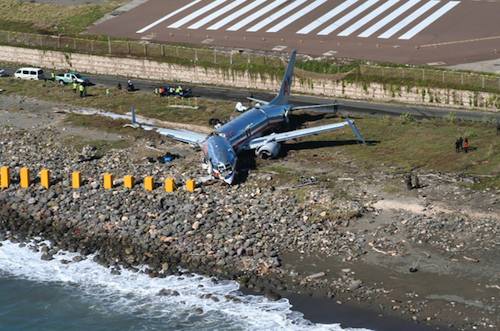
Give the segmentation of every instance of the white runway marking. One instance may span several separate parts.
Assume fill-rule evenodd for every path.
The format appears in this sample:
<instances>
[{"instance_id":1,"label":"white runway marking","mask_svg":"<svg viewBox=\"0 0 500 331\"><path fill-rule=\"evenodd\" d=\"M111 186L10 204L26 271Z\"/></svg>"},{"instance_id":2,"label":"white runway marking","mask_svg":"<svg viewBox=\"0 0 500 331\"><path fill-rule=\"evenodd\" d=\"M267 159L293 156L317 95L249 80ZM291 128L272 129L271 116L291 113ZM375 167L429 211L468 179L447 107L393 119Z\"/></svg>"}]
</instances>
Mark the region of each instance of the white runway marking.
<instances>
[{"instance_id":1,"label":"white runway marking","mask_svg":"<svg viewBox=\"0 0 500 331\"><path fill-rule=\"evenodd\" d=\"M353 24L338 34L338 36L348 36L359 29L370 21L381 14L394 5L400 1L398 0L389 0Z\"/></svg>"},{"instance_id":2,"label":"white runway marking","mask_svg":"<svg viewBox=\"0 0 500 331\"><path fill-rule=\"evenodd\" d=\"M409 0L409 1L391 13L383 19L372 26L357 36L364 38L369 37L376 32L394 20L410 8L412 7L421 1L422 0Z\"/></svg>"},{"instance_id":3,"label":"white runway marking","mask_svg":"<svg viewBox=\"0 0 500 331\"><path fill-rule=\"evenodd\" d=\"M159 24L170 18L187 9L193 6L201 1L202 0L196 0L178 9L163 17L143 28L137 31L136 33L140 34L145 32L149 30Z\"/></svg>"},{"instance_id":4,"label":"white runway marking","mask_svg":"<svg viewBox=\"0 0 500 331\"><path fill-rule=\"evenodd\" d=\"M439 3L439 0L432 0L428 2L411 14L387 31L379 36L377 37L383 39L387 39L391 37L399 31L411 23L426 12Z\"/></svg>"},{"instance_id":5,"label":"white runway marking","mask_svg":"<svg viewBox=\"0 0 500 331\"><path fill-rule=\"evenodd\" d=\"M297 32L297 34L307 34L309 33L340 13L358 1L359 0L346 0L346 1L342 3L311 23Z\"/></svg>"},{"instance_id":6,"label":"white runway marking","mask_svg":"<svg viewBox=\"0 0 500 331\"><path fill-rule=\"evenodd\" d=\"M263 28L265 26L271 23L282 16L289 12L298 7L307 1L308 0L296 0L292 2L292 3L273 14L246 30L246 31L251 32L256 32Z\"/></svg>"},{"instance_id":7,"label":"white runway marking","mask_svg":"<svg viewBox=\"0 0 500 331\"><path fill-rule=\"evenodd\" d=\"M262 16L279 6L286 2L286 0L277 0L275 1L251 15L239 22L235 24L227 29L229 31L237 31L248 24L254 21L258 18Z\"/></svg>"},{"instance_id":8,"label":"white runway marking","mask_svg":"<svg viewBox=\"0 0 500 331\"><path fill-rule=\"evenodd\" d=\"M294 14L290 16L286 19L282 21L268 30L266 31L269 32L277 32L289 25L298 19L304 16L323 4L328 0L317 0L302 9Z\"/></svg>"},{"instance_id":9,"label":"white runway marking","mask_svg":"<svg viewBox=\"0 0 500 331\"><path fill-rule=\"evenodd\" d=\"M178 28L185 24L202 15L214 8L225 2L227 0L216 0L196 11L176 22L168 26L168 28Z\"/></svg>"},{"instance_id":10,"label":"white runway marking","mask_svg":"<svg viewBox=\"0 0 500 331\"><path fill-rule=\"evenodd\" d=\"M442 16L460 3L459 1L452 1L447 3L442 7L424 20L413 28L404 34L397 39L409 40L410 39L423 30Z\"/></svg>"},{"instance_id":11,"label":"white runway marking","mask_svg":"<svg viewBox=\"0 0 500 331\"><path fill-rule=\"evenodd\" d=\"M237 11L223 19L212 25L207 28L207 30L215 30L219 29L232 21L248 12L253 9L264 3L267 0L257 0L253 2Z\"/></svg>"},{"instance_id":12,"label":"white runway marking","mask_svg":"<svg viewBox=\"0 0 500 331\"><path fill-rule=\"evenodd\" d=\"M379 1L380 0L369 0L364 3L347 14L330 25L319 32L318 35L327 35L329 34L349 21Z\"/></svg>"},{"instance_id":13,"label":"white runway marking","mask_svg":"<svg viewBox=\"0 0 500 331\"><path fill-rule=\"evenodd\" d=\"M247 0L236 0L211 14L207 16L195 23L189 26L188 29L197 29L206 24L221 16L227 12L231 10L244 3Z\"/></svg>"}]
</instances>

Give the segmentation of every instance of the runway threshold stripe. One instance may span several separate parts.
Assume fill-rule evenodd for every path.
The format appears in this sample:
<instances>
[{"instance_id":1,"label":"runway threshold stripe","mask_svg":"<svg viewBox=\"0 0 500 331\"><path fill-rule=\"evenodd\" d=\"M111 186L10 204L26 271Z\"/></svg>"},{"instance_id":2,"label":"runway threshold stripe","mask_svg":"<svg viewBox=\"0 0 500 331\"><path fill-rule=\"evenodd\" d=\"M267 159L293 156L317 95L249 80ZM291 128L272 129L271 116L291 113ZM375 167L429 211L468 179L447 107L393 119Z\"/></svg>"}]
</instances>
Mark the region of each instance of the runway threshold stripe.
<instances>
[{"instance_id":1,"label":"runway threshold stripe","mask_svg":"<svg viewBox=\"0 0 500 331\"><path fill-rule=\"evenodd\" d=\"M220 5L226 1L227 0L216 0L196 11L176 22L168 26L168 28L178 28L198 17L204 14L210 10Z\"/></svg>"},{"instance_id":2,"label":"runway threshold stripe","mask_svg":"<svg viewBox=\"0 0 500 331\"><path fill-rule=\"evenodd\" d=\"M403 5L375 24L357 36L364 38L369 37L397 18L409 9L414 6L422 0L410 0Z\"/></svg>"},{"instance_id":3,"label":"runway threshold stripe","mask_svg":"<svg viewBox=\"0 0 500 331\"><path fill-rule=\"evenodd\" d=\"M410 24L440 2L439 0L431 0L418 9L414 12L388 30L384 33L377 37L383 39L387 39L391 37L399 31Z\"/></svg>"},{"instance_id":4,"label":"runway threshold stripe","mask_svg":"<svg viewBox=\"0 0 500 331\"><path fill-rule=\"evenodd\" d=\"M328 1L326 0L317 0L315 1L289 17L267 30L267 32L277 32L289 25L298 19L304 16L318 7Z\"/></svg>"},{"instance_id":5,"label":"runway threshold stripe","mask_svg":"<svg viewBox=\"0 0 500 331\"><path fill-rule=\"evenodd\" d=\"M292 2L292 3L273 14L246 30L246 31L251 32L256 32L263 28L265 26L271 23L277 19L298 7L307 1L308 0L296 0Z\"/></svg>"},{"instance_id":6,"label":"runway threshold stripe","mask_svg":"<svg viewBox=\"0 0 500 331\"><path fill-rule=\"evenodd\" d=\"M389 0L353 24L338 34L338 36L348 36L350 35L375 18L400 1L398 0Z\"/></svg>"},{"instance_id":7,"label":"runway threshold stripe","mask_svg":"<svg viewBox=\"0 0 500 331\"><path fill-rule=\"evenodd\" d=\"M237 11L207 28L209 30L215 30L219 29L237 18L245 14L251 10L257 7L265 2L267 0L257 0L253 2Z\"/></svg>"},{"instance_id":8,"label":"runway threshold stripe","mask_svg":"<svg viewBox=\"0 0 500 331\"><path fill-rule=\"evenodd\" d=\"M279 6L286 2L288 0L276 0L271 3L258 11L237 23L227 29L229 31L237 31L243 27L254 21L258 18L273 10L274 9Z\"/></svg>"},{"instance_id":9,"label":"runway threshold stripe","mask_svg":"<svg viewBox=\"0 0 500 331\"><path fill-rule=\"evenodd\" d=\"M320 26L325 23L329 20L345 10L352 5L358 1L359 0L346 0L319 18L312 22L308 25L298 31L297 30L297 34L307 34L309 33Z\"/></svg>"},{"instance_id":10,"label":"runway threshold stripe","mask_svg":"<svg viewBox=\"0 0 500 331\"><path fill-rule=\"evenodd\" d=\"M349 21L379 1L380 0L368 0L361 5L342 17L336 21L319 32L318 35L327 35L329 34Z\"/></svg>"},{"instance_id":11,"label":"runway threshold stripe","mask_svg":"<svg viewBox=\"0 0 500 331\"><path fill-rule=\"evenodd\" d=\"M399 39L408 40L410 39L423 30L431 24L441 17L460 3L460 1L452 1L447 3L442 7L413 28L398 38Z\"/></svg>"},{"instance_id":12,"label":"runway threshold stripe","mask_svg":"<svg viewBox=\"0 0 500 331\"><path fill-rule=\"evenodd\" d=\"M188 29L197 29L206 24L221 16L231 10L244 3L247 0L236 0L213 13L207 16L195 23L189 26Z\"/></svg>"},{"instance_id":13,"label":"runway threshold stripe","mask_svg":"<svg viewBox=\"0 0 500 331\"><path fill-rule=\"evenodd\" d=\"M196 0L174 11L169 14L164 16L156 21L137 31L135 32L139 34L140 34L145 32L170 18L191 7L195 5L200 2L202 1L200 0Z\"/></svg>"}]
</instances>

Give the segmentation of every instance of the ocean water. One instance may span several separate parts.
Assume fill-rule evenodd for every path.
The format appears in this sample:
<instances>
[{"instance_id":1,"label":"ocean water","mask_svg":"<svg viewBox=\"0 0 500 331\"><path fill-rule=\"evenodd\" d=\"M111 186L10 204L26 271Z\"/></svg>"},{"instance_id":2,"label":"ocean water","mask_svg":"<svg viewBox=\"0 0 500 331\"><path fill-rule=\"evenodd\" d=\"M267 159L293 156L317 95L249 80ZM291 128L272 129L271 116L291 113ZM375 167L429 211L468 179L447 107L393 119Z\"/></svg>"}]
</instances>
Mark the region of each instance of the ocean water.
<instances>
[{"instance_id":1,"label":"ocean water","mask_svg":"<svg viewBox=\"0 0 500 331\"><path fill-rule=\"evenodd\" d=\"M186 276L171 276L164 278L151 278L145 274L122 270L120 275L111 275L110 270L93 262L91 258L77 263L61 264L62 259L70 260L77 254L65 253L58 254L53 261L44 261L40 259L41 254L5 240L0 247L0 331L91 330L239 330L365 330L344 328L337 324L315 324L304 319L301 313L293 311L288 299L271 301L262 296L240 294L238 283L231 281L218 281L198 275ZM159 296L158 292L163 289L179 291L179 296Z\"/></svg>"}]
</instances>

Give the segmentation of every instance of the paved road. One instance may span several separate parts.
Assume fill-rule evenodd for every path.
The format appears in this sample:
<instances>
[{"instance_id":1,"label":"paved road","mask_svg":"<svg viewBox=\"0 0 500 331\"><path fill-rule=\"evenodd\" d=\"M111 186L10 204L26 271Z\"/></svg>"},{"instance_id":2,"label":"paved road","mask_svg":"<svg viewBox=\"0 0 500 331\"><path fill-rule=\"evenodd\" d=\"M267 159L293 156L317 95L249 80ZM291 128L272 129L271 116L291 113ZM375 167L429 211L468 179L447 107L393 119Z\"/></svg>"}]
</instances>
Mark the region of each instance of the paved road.
<instances>
[{"instance_id":1,"label":"paved road","mask_svg":"<svg viewBox=\"0 0 500 331\"><path fill-rule=\"evenodd\" d=\"M375 116L399 116L407 112L417 119L432 118L443 118L449 116L449 112L454 112L457 119L476 121L486 121L494 119L500 122L500 113L496 113L475 111L470 111L422 106L404 105L377 103L362 101L356 101L344 99L335 99L339 104L338 110L340 114L352 116L366 115ZM194 96L216 99L232 101L236 102L241 101L245 101L246 97L252 96L259 99L266 100L271 100L274 96L274 94L266 92L244 89L237 89L222 87L195 85L189 85L193 90ZM123 77L99 75L89 75L93 83L114 88L120 82L125 88L127 79ZM291 103L295 105L307 105L327 103L332 103L333 99L320 97L297 95L291 96ZM156 81L134 79L133 82L137 89L147 91L152 91L161 84ZM7 73L10 75L16 70L13 68L5 68Z\"/></svg>"}]
</instances>

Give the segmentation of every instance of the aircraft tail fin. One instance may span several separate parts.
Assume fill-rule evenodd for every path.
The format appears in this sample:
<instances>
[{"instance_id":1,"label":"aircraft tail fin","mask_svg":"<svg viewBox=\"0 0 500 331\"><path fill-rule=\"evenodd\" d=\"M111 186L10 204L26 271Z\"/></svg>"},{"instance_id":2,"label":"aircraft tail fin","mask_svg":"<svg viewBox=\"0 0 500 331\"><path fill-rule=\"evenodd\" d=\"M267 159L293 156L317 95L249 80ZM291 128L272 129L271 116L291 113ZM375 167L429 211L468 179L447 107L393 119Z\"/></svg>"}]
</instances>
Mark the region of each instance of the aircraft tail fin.
<instances>
[{"instance_id":1,"label":"aircraft tail fin","mask_svg":"<svg viewBox=\"0 0 500 331\"><path fill-rule=\"evenodd\" d=\"M279 105L288 104L288 100L290 95L292 81L297 51L294 49L291 54L289 60L281 86L279 93L269 104L274 104Z\"/></svg>"}]
</instances>

